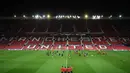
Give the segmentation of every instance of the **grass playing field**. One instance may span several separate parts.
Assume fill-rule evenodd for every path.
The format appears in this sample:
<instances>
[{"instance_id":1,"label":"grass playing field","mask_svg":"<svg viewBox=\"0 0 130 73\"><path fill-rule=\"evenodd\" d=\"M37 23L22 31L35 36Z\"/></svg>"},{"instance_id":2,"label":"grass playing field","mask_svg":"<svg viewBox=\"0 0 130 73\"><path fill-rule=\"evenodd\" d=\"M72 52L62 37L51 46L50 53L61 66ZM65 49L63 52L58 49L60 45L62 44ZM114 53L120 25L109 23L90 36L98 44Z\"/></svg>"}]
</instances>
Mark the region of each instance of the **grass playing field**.
<instances>
[{"instance_id":1,"label":"grass playing field","mask_svg":"<svg viewBox=\"0 0 130 73\"><path fill-rule=\"evenodd\" d=\"M0 53L0 73L60 73L60 70L61 66L72 66L73 68L73 73L130 73L130 52L128 51L121 51L123 52L115 51L107 51L107 55L100 55L95 51L88 51L88 57L80 56L76 54L72 51L71 54L71 58L68 57L69 51L65 51L64 55L63 57L56 55L54 57L50 56L52 55L48 56L46 54L47 51L24 51L26 50L18 51L13 51L1 50Z\"/></svg>"}]
</instances>

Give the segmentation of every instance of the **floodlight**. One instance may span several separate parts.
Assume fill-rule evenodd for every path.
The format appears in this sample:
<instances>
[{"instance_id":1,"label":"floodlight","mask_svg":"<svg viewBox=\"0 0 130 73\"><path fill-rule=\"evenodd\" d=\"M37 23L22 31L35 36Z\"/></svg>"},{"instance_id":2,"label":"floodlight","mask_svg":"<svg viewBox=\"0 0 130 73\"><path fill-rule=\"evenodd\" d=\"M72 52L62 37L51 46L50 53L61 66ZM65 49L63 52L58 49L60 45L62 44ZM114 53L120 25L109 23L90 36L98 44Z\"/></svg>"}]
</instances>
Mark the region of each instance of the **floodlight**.
<instances>
[{"instance_id":1,"label":"floodlight","mask_svg":"<svg viewBox=\"0 0 130 73\"><path fill-rule=\"evenodd\" d=\"M85 14L85 18L88 18L88 16L89 15Z\"/></svg>"},{"instance_id":2,"label":"floodlight","mask_svg":"<svg viewBox=\"0 0 130 73\"><path fill-rule=\"evenodd\" d=\"M52 17L48 14L47 17L48 18Z\"/></svg>"},{"instance_id":3,"label":"floodlight","mask_svg":"<svg viewBox=\"0 0 130 73\"><path fill-rule=\"evenodd\" d=\"M119 18L123 17L121 16L123 15L119 15Z\"/></svg>"},{"instance_id":4,"label":"floodlight","mask_svg":"<svg viewBox=\"0 0 130 73\"><path fill-rule=\"evenodd\" d=\"M16 15L13 16L16 17Z\"/></svg>"},{"instance_id":5,"label":"floodlight","mask_svg":"<svg viewBox=\"0 0 130 73\"><path fill-rule=\"evenodd\" d=\"M67 15L66 17L69 19L70 17Z\"/></svg>"},{"instance_id":6,"label":"floodlight","mask_svg":"<svg viewBox=\"0 0 130 73\"><path fill-rule=\"evenodd\" d=\"M54 17L57 19L58 17L59 16Z\"/></svg>"},{"instance_id":7,"label":"floodlight","mask_svg":"<svg viewBox=\"0 0 130 73\"><path fill-rule=\"evenodd\" d=\"M76 19L76 16L73 16L74 19Z\"/></svg>"},{"instance_id":8,"label":"floodlight","mask_svg":"<svg viewBox=\"0 0 130 73\"><path fill-rule=\"evenodd\" d=\"M45 18L45 15L41 16L44 18Z\"/></svg>"},{"instance_id":9,"label":"floodlight","mask_svg":"<svg viewBox=\"0 0 130 73\"><path fill-rule=\"evenodd\" d=\"M100 16L103 17L103 15Z\"/></svg>"},{"instance_id":10,"label":"floodlight","mask_svg":"<svg viewBox=\"0 0 130 73\"><path fill-rule=\"evenodd\" d=\"M78 20L80 17L81 16L77 16Z\"/></svg>"},{"instance_id":11,"label":"floodlight","mask_svg":"<svg viewBox=\"0 0 130 73\"><path fill-rule=\"evenodd\" d=\"M97 19L100 19L100 17L101 16L97 15Z\"/></svg>"},{"instance_id":12,"label":"floodlight","mask_svg":"<svg viewBox=\"0 0 130 73\"><path fill-rule=\"evenodd\" d=\"M35 18L38 19L39 17L39 15L35 15Z\"/></svg>"},{"instance_id":13,"label":"floodlight","mask_svg":"<svg viewBox=\"0 0 130 73\"><path fill-rule=\"evenodd\" d=\"M23 17L26 17L24 14Z\"/></svg>"},{"instance_id":14,"label":"floodlight","mask_svg":"<svg viewBox=\"0 0 130 73\"><path fill-rule=\"evenodd\" d=\"M96 16L94 15L93 14L92 19L96 19Z\"/></svg>"},{"instance_id":15,"label":"floodlight","mask_svg":"<svg viewBox=\"0 0 130 73\"><path fill-rule=\"evenodd\" d=\"M32 17L35 17L33 14Z\"/></svg>"},{"instance_id":16,"label":"floodlight","mask_svg":"<svg viewBox=\"0 0 130 73\"><path fill-rule=\"evenodd\" d=\"M112 15L110 15L109 18L112 18Z\"/></svg>"}]
</instances>

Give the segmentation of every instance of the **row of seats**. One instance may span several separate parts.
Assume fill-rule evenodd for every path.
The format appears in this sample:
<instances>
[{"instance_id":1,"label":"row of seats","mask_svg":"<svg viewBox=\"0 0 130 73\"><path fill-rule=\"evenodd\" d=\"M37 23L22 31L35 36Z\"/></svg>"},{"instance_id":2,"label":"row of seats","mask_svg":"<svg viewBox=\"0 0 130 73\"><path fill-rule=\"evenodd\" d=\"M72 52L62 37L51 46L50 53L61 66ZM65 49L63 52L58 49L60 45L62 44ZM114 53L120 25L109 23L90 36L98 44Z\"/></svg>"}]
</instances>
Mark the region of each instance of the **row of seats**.
<instances>
[{"instance_id":1,"label":"row of seats","mask_svg":"<svg viewBox=\"0 0 130 73\"><path fill-rule=\"evenodd\" d=\"M5 41L0 42L0 49L27 49L29 45L36 45L35 48L39 48L40 46L40 45L44 44L45 45L53 45L53 48L57 48L57 45L64 45L64 46L68 44L69 45L82 45L82 46L78 46L79 48L83 48L82 47L84 45L109 45L111 44L112 46L112 48L111 47L111 46L107 46L110 47L107 49L121 49L123 48L130 49L128 47L122 46L117 46L118 45L122 45L122 42L120 41L116 42L106 41L107 40L101 41L93 40L92 42L86 41L84 41L80 42L82 41L77 42L73 42L67 41L69 42L65 41L67 42L58 42L52 41L54 42L51 41L45 42L41 40L39 41L32 41L30 40L22 41L13 40L9 42ZM29 47L33 47L35 46L31 46ZM68 47L71 48L71 46ZM89 49L91 49L90 46ZM94 46L92 47L95 48ZM114 46L115 44L116 46Z\"/></svg>"},{"instance_id":2,"label":"row of seats","mask_svg":"<svg viewBox=\"0 0 130 73\"><path fill-rule=\"evenodd\" d=\"M46 45L46 47L42 47L37 45L36 46L32 45L32 46L29 47L31 48L27 48L27 46L26 46L22 49L63 49L66 50L67 49L72 50L76 49L80 50L78 49L83 50L96 50L100 49L107 50L130 50L130 47L122 46L124 45L116 46L107 46L109 45L106 46L102 45L98 46L100 45L96 46L90 45L85 46L87 45L83 46L80 45L76 46L72 45L66 46L62 46L56 45L52 46L50 45ZM34 48L34 47L35 47L36 48Z\"/></svg>"},{"instance_id":3,"label":"row of seats","mask_svg":"<svg viewBox=\"0 0 130 73\"><path fill-rule=\"evenodd\" d=\"M113 49L118 50L130 50L130 47L125 46L121 45L117 46L119 45L115 46L114 45L112 46L107 45L106 47L106 45L98 46L100 45L95 46L93 45L89 45L85 46L87 45L83 46L79 45L77 46L71 45L67 46L63 45L65 46L57 45L53 45L55 46L50 45L46 45L42 46L43 45L39 46L41 45L30 45L24 46L20 46L14 45L16 46L5 47L5 49L71 49L71 50L76 49L80 49L84 50L82 49L87 50L96 50L100 49L107 50L115 50Z\"/></svg>"}]
</instances>

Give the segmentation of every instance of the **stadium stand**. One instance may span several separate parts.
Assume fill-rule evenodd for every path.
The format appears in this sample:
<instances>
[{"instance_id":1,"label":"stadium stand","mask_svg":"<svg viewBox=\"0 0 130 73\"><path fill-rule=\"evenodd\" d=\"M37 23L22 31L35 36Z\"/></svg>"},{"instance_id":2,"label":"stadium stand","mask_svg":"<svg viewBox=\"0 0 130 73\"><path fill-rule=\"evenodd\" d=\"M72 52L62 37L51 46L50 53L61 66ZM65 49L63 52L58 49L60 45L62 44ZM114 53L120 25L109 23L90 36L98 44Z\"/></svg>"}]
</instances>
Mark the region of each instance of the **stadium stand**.
<instances>
[{"instance_id":1,"label":"stadium stand","mask_svg":"<svg viewBox=\"0 0 130 73\"><path fill-rule=\"evenodd\" d=\"M44 21L43 22L39 20L37 21L27 20L29 21L23 20L15 20L11 21L5 22L1 22L0 33L1 31L0 42L0 49L23 49L21 50L28 49L41 49L39 50L48 49L63 49L67 48L72 50L75 49L98 50L96 49L116 50L129 50L130 48L124 44L130 44L130 39L129 34L126 34L124 29L128 28L126 27L120 28L117 24L119 23L117 22L116 24L116 19L114 23L112 22L114 21L103 20L105 21L99 20L91 20L87 22L85 21L79 20L79 23L77 19L76 22L68 20L64 20L60 21L56 20ZM81 22L83 24L82 29L78 26ZM10 38L13 37L13 39ZM123 35L122 33L123 31ZM114 24L116 25L113 25ZM11 29L8 29L9 28ZM81 35L82 34L84 35Z\"/></svg>"}]
</instances>

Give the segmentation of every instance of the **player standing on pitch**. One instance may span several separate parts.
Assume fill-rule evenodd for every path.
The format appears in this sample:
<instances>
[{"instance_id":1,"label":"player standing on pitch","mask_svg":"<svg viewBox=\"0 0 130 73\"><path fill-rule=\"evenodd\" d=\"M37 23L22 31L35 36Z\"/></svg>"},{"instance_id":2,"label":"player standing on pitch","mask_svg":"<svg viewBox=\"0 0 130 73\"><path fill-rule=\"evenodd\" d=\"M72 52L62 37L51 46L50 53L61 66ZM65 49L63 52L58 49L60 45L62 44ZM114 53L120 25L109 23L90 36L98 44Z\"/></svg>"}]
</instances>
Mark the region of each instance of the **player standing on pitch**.
<instances>
[{"instance_id":1,"label":"player standing on pitch","mask_svg":"<svg viewBox=\"0 0 130 73\"><path fill-rule=\"evenodd\" d=\"M88 53L86 52L84 52L84 57L88 56Z\"/></svg>"},{"instance_id":2,"label":"player standing on pitch","mask_svg":"<svg viewBox=\"0 0 130 73\"><path fill-rule=\"evenodd\" d=\"M65 73L65 69L62 65L61 69L61 73Z\"/></svg>"},{"instance_id":3,"label":"player standing on pitch","mask_svg":"<svg viewBox=\"0 0 130 73\"><path fill-rule=\"evenodd\" d=\"M63 53L61 55L63 58Z\"/></svg>"},{"instance_id":4,"label":"player standing on pitch","mask_svg":"<svg viewBox=\"0 0 130 73\"><path fill-rule=\"evenodd\" d=\"M64 73L67 73L67 69L68 68L64 67Z\"/></svg>"},{"instance_id":5,"label":"player standing on pitch","mask_svg":"<svg viewBox=\"0 0 130 73\"><path fill-rule=\"evenodd\" d=\"M71 58L71 56L72 55L68 54L68 57Z\"/></svg>"},{"instance_id":6,"label":"player standing on pitch","mask_svg":"<svg viewBox=\"0 0 130 73\"><path fill-rule=\"evenodd\" d=\"M67 68L67 72L70 73L72 73L72 67L71 66Z\"/></svg>"}]
</instances>

